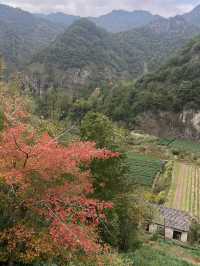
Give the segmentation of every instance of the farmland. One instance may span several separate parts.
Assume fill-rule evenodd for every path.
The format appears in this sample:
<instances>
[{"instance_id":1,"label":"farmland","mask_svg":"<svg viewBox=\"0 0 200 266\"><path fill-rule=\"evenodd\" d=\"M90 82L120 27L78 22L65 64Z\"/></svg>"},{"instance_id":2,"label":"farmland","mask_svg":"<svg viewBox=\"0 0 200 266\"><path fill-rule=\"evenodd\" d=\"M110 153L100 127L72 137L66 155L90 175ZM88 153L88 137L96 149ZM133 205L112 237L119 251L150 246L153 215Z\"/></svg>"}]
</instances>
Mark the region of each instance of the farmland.
<instances>
[{"instance_id":1,"label":"farmland","mask_svg":"<svg viewBox=\"0 0 200 266\"><path fill-rule=\"evenodd\" d=\"M157 173L162 170L163 162L160 160L147 156L136 154L132 152L128 152L127 154L128 160L129 172L130 178L133 178L136 183L142 185L151 186L153 183L153 181Z\"/></svg>"},{"instance_id":2,"label":"farmland","mask_svg":"<svg viewBox=\"0 0 200 266\"><path fill-rule=\"evenodd\" d=\"M195 153L200 153L200 143L194 142L189 140L173 139L162 139L159 141L159 145L167 146L172 149L178 150L179 151Z\"/></svg>"},{"instance_id":3,"label":"farmland","mask_svg":"<svg viewBox=\"0 0 200 266\"><path fill-rule=\"evenodd\" d=\"M185 211L195 216L200 218L200 169L199 167L192 164L190 164L179 162L175 162L172 177L172 181L170 191L169 191L167 203L166 202L167 207L178 209Z\"/></svg>"}]
</instances>

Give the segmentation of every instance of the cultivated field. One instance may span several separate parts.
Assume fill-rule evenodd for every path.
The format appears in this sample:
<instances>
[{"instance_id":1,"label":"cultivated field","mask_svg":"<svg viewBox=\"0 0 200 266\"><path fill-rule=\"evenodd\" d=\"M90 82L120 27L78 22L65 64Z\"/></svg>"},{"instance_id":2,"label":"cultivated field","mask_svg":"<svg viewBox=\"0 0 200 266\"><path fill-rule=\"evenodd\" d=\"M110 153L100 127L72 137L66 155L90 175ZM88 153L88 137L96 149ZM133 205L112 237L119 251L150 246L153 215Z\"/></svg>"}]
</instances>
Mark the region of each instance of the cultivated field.
<instances>
[{"instance_id":1,"label":"cultivated field","mask_svg":"<svg viewBox=\"0 0 200 266\"><path fill-rule=\"evenodd\" d=\"M200 218L200 168L194 165L180 162L175 162L173 172L172 178L172 182L168 197L168 200L166 204L167 207L178 209L185 211L191 214Z\"/></svg>"},{"instance_id":2,"label":"cultivated field","mask_svg":"<svg viewBox=\"0 0 200 266\"><path fill-rule=\"evenodd\" d=\"M163 162L160 160L151 157L138 154L132 152L128 152L127 155L128 159L129 171L130 178L134 179L136 183L141 185L152 186L154 179L159 171L162 171Z\"/></svg>"}]
</instances>

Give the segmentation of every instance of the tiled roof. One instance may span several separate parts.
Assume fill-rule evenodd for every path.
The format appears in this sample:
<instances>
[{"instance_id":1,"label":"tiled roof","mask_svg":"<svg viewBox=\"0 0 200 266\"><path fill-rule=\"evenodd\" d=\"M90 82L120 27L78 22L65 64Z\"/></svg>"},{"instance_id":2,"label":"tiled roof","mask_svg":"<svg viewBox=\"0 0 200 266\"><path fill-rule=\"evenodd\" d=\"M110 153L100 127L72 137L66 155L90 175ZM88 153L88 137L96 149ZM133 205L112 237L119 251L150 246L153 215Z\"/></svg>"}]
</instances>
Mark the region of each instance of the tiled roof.
<instances>
[{"instance_id":1,"label":"tiled roof","mask_svg":"<svg viewBox=\"0 0 200 266\"><path fill-rule=\"evenodd\" d=\"M175 209L167 208L163 206L157 206L162 217L163 215L164 219L164 222L166 227L168 227L182 231L186 231L185 232L189 231L191 223L191 219L190 215L185 212Z\"/></svg>"}]
</instances>

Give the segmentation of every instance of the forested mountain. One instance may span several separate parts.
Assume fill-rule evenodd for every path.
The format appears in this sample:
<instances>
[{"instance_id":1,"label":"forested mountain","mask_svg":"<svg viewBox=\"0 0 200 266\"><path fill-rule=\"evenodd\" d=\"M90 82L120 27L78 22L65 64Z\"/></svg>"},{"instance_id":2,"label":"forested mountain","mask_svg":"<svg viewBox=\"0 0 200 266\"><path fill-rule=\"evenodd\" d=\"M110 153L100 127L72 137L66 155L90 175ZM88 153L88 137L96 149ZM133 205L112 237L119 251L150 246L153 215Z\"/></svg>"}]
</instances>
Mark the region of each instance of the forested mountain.
<instances>
[{"instance_id":1,"label":"forested mountain","mask_svg":"<svg viewBox=\"0 0 200 266\"><path fill-rule=\"evenodd\" d=\"M53 79L55 83L59 83L59 86L86 85L92 83L99 84L99 81L117 79L120 75L122 78L122 73L126 68L126 62L118 54L116 46L117 46L111 34L98 27L92 22L86 19L81 19L70 26L64 34L60 36L46 49L34 56L30 68L34 71L40 72L42 78L43 74L47 74L46 69L50 70L50 78ZM54 73L54 77L52 76L52 72Z\"/></svg>"},{"instance_id":2,"label":"forested mountain","mask_svg":"<svg viewBox=\"0 0 200 266\"><path fill-rule=\"evenodd\" d=\"M63 27L57 25L46 20L41 18L37 18L33 15L29 13L16 8L8 7L10 6L0 5L0 52L4 55L5 59L8 63L16 64L21 63L25 60L30 58L30 55L38 51L48 45L59 33L63 32Z\"/></svg>"},{"instance_id":3,"label":"forested mountain","mask_svg":"<svg viewBox=\"0 0 200 266\"><path fill-rule=\"evenodd\" d=\"M50 46L34 56L29 68L34 75L36 70L42 80L47 74L57 87L69 87L96 84L98 87L102 81L111 81L119 79L134 79L146 72L154 70L177 50L185 45L188 40L200 32L198 27L188 24L183 18L179 17L168 19L158 17L155 21L144 27L125 32L115 34L109 33L97 26L92 22L86 19L82 19L76 22L68 28L64 34L59 36Z\"/></svg>"}]
</instances>

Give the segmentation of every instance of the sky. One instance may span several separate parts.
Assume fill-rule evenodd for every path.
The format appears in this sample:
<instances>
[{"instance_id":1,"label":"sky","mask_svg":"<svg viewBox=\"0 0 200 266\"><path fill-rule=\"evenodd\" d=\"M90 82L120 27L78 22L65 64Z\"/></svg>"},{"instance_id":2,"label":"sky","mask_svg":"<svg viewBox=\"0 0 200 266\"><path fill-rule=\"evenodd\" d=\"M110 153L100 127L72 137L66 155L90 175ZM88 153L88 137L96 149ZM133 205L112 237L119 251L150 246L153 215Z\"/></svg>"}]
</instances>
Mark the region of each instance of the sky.
<instances>
[{"instance_id":1,"label":"sky","mask_svg":"<svg viewBox=\"0 0 200 266\"><path fill-rule=\"evenodd\" d=\"M42 13L63 12L69 14L84 16L97 16L108 13L113 10L118 10L120 9L132 11L133 10L148 10L154 14L158 14L166 17L173 16L177 14L181 14L187 12L191 10L200 3L200 0L0 0L0 3L13 6L18 7L25 10L36 13Z\"/></svg>"}]
</instances>

